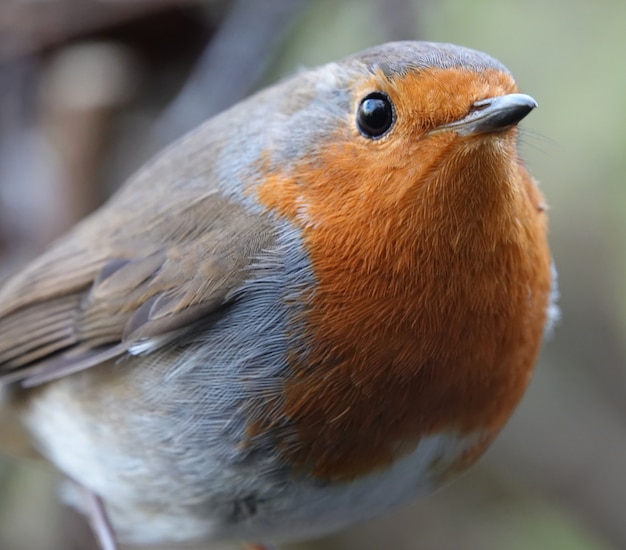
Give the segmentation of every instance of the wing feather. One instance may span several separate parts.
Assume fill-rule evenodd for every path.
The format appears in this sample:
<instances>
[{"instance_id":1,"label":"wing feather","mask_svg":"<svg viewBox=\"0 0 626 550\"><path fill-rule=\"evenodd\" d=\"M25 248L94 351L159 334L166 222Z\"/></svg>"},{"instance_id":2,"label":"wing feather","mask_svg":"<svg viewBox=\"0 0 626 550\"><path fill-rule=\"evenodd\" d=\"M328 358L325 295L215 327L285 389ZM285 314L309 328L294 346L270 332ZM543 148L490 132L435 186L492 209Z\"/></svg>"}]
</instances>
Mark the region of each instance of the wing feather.
<instances>
[{"instance_id":1,"label":"wing feather","mask_svg":"<svg viewBox=\"0 0 626 550\"><path fill-rule=\"evenodd\" d=\"M274 236L268 220L260 216L253 216L213 191L204 195L204 201L194 196L185 207L179 203L186 197L182 192L172 204L172 215L143 224L127 213L134 204L117 201L81 224L69 235L0 289L0 383L20 382L26 386L35 385L82 370L138 350L151 351L174 337L181 337L228 302L233 293L249 275L248 267L260 251L271 246ZM120 229L120 217L128 222ZM199 189L196 181L190 190Z\"/></svg>"}]
</instances>

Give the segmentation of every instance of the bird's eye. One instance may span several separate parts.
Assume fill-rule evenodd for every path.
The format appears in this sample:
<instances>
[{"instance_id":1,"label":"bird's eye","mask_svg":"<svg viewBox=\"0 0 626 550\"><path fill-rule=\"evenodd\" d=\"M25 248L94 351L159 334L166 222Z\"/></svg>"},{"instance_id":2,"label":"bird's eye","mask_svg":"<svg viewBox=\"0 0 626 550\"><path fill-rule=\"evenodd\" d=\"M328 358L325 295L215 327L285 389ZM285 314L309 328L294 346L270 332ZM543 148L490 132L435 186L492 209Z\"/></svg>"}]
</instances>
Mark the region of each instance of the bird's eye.
<instances>
[{"instance_id":1,"label":"bird's eye","mask_svg":"<svg viewBox=\"0 0 626 550\"><path fill-rule=\"evenodd\" d=\"M364 97L359 106L357 112L357 123L359 130L363 136L372 139L377 139L383 136L391 127L394 121L394 109L391 101L388 96L380 92L373 92Z\"/></svg>"}]
</instances>

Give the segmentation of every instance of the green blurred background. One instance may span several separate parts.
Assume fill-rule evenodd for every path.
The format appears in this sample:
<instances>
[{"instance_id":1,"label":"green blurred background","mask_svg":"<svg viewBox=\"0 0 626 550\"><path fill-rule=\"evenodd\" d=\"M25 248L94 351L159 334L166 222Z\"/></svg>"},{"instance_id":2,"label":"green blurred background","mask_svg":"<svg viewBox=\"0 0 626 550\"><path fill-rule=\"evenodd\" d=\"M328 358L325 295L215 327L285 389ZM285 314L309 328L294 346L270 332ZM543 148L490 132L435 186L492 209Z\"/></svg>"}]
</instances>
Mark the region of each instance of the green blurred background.
<instances>
[{"instance_id":1,"label":"green blurred background","mask_svg":"<svg viewBox=\"0 0 626 550\"><path fill-rule=\"evenodd\" d=\"M9 2L0 4L0 271L13 269L94 207L158 148L239 98L297 68L327 62L376 43L398 39L449 41L483 50L504 62L514 73L522 90L534 96L541 107L523 122L522 152L551 204L551 243L560 274L562 320L553 340L547 343L527 396L487 456L464 477L433 496L325 540L296 546L306 548L381 550L527 549L600 550L626 548L626 304L626 1L477 0L472 2L401 0L251 0L200 2L177 0L102 2L51 0L47 2ZM56 475L45 465L8 459L0 461L0 550L50 550L95 548L83 523L56 502Z\"/></svg>"}]
</instances>

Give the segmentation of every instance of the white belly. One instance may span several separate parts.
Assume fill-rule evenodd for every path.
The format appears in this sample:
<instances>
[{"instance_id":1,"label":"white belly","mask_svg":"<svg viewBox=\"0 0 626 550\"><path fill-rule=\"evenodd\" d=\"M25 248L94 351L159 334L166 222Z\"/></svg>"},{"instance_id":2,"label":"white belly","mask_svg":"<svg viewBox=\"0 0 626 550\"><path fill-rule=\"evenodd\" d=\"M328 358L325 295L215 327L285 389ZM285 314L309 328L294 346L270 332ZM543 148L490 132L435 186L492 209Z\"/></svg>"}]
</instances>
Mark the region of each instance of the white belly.
<instances>
[{"instance_id":1,"label":"white belly","mask_svg":"<svg viewBox=\"0 0 626 550\"><path fill-rule=\"evenodd\" d=\"M167 454L168 449L144 448L137 441L137 448L129 448L126 429L121 428L112 410L111 424L101 417L96 422L74 398L77 387L63 380L44 388L33 400L26 418L44 453L69 477L101 496L107 505L115 528L122 539L134 543L176 542L197 539L234 539L258 541L300 539L327 533L379 514L394 506L435 489L441 467L451 463L476 442L479 438L459 438L450 433L424 437L413 451L385 470L347 483L328 483L301 476L293 477L272 452L238 463L227 464L208 446L200 456L186 457L183 453L178 464L161 469L161 454Z\"/></svg>"}]
</instances>

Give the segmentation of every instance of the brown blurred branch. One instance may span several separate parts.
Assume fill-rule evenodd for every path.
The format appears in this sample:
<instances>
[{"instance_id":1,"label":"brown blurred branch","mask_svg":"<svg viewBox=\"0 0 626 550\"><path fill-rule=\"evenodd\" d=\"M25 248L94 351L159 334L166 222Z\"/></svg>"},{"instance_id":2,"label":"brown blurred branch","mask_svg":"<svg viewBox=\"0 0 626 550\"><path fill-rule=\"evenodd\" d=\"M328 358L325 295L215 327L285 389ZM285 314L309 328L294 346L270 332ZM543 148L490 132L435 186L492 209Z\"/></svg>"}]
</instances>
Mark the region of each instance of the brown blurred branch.
<instances>
[{"instance_id":1,"label":"brown blurred branch","mask_svg":"<svg viewBox=\"0 0 626 550\"><path fill-rule=\"evenodd\" d=\"M0 61L30 54L40 50L101 29L144 16L174 6L184 6L198 3L198 0L133 0L133 2L80 0L53 0L45 2L22 0L3 2L0 6Z\"/></svg>"},{"instance_id":2,"label":"brown blurred branch","mask_svg":"<svg viewBox=\"0 0 626 550\"><path fill-rule=\"evenodd\" d=\"M263 74L273 54L286 35L286 31L311 0L236 0L230 11L211 40L181 92L164 112L157 124L156 132L160 146L190 130L203 121L235 103L247 95Z\"/></svg>"}]
</instances>

